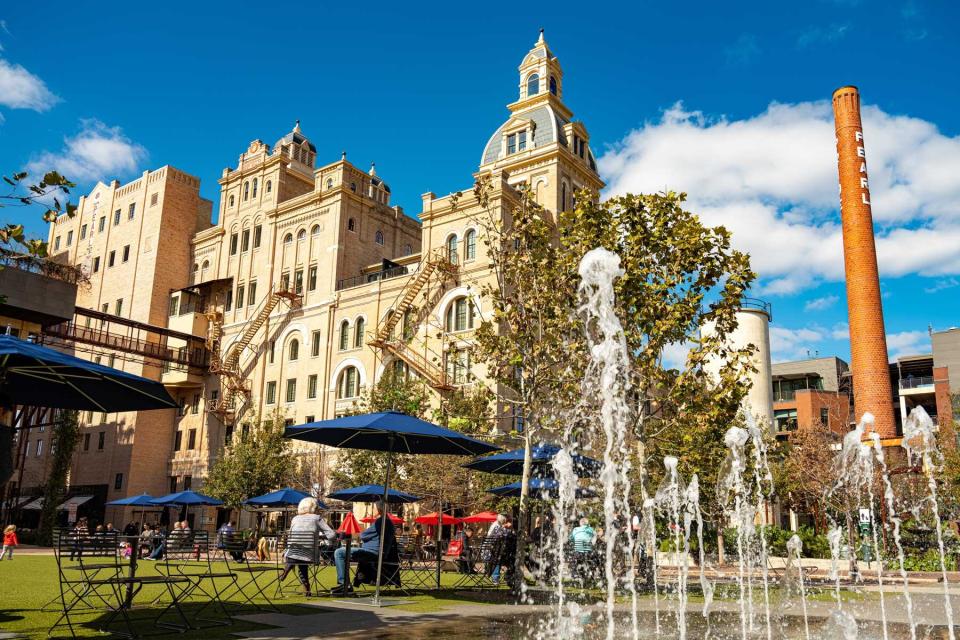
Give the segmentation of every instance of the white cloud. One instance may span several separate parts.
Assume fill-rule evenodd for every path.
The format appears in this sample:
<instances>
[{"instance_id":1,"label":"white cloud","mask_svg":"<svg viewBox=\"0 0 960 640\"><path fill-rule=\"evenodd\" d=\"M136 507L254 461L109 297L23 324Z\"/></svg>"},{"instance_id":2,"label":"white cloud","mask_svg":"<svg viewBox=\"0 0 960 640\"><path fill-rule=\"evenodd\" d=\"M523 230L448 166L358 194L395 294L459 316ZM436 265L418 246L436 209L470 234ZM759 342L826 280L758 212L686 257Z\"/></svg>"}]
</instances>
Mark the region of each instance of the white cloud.
<instances>
[{"instance_id":1,"label":"white cloud","mask_svg":"<svg viewBox=\"0 0 960 640\"><path fill-rule=\"evenodd\" d=\"M811 328L790 329L785 327L771 326L769 330L771 346L771 358L773 362L781 362L815 357L819 343L824 337L820 330Z\"/></svg>"},{"instance_id":2,"label":"white cloud","mask_svg":"<svg viewBox=\"0 0 960 640\"><path fill-rule=\"evenodd\" d=\"M930 337L927 331L906 331L886 335L888 351L892 360L905 355L914 355L927 353L931 352Z\"/></svg>"},{"instance_id":3,"label":"white cloud","mask_svg":"<svg viewBox=\"0 0 960 640\"><path fill-rule=\"evenodd\" d=\"M667 345L662 352L662 361L665 368L672 368L683 369L686 364L686 360L690 350L693 348L693 344L687 341L680 343L672 343Z\"/></svg>"},{"instance_id":4,"label":"white cloud","mask_svg":"<svg viewBox=\"0 0 960 640\"><path fill-rule=\"evenodd\" d=\"M822 311L830 308L839 301L839 296L835 295L828 295L807 301L804 307L805 311Z\"/></svg>"},{"instance_id":5,"label":"white cloud","mask_svg":"<svg viewBox=\"0 0 960 640\"><path fill-rule=\"evenodd\" d=\"M42 80L21 66L0 58L0 105L17 109L30 109L40 112L47 111L61 99L53 94Z\"/></svg>"},{"instance_id":6,"label":"white cloud","mask_svg":"<svg viewBox=\"0 0 960 640\"><path fill-rule=\"evenodd\" d=\"M830 337L836 340L849 340L849 324L846 322L839 322L834 324L830 331Z\"/></svg>"},{"instance_id":7,"label":"white cloud","mask_svg":"<svg viewBox=\"0 0 960 640\"><path fill-rule=\"evenodd\" d=\"M65 139L63 149L56 153L45 151L29 162L27 169L32 173L41 173L54 169L74 182L105 180L120 175L128 175L136 172L147 156L146 149L125 136L119 127L110 127L96 120L84 120L81 124L81 130L76 135Z\"/></svg>"},{"instance_id":8,"label":"white cloud","mask_svg":"<svg viewBox=\"0 0 960 640\"><path fill-rule=\"evenodd\" d=\"M836 42L840 40L845 36L849 29L849 25L843 24L833 23L826 26L813 26L806 29L800 34L797 40L798 47L805 48L821 44L828 44Z\"/></svg>"},{"instance_id":9,"label":"white cloud","mask_svg":"<svg viewBox=\"0 0 960 640\"><path fill-rule=\"evenodd\" d=\"M666 188L689 193L688 207L710 225L724 225L734 233L734 244L751 254L752 264L760 275L759 291L768 294L791 294L824 281L843 280L843 251L839 216L835 136L830 102L823 101L792 104L773 103L761 114L743 119L710 118L677 102L658 119L633 131L600 158L600 171L609 184L608 195L660 191ZM943 136L932 123L916 118L889 114L872 105L862 108L881 276L891 277L915 274L938 276L960 274L960 185L960 137Z\"/></svg>"},{"instance_id":10,"label":"white cloud","mask_svg":"<svg viewBox=\"0 0 960 640\"><path fill-rule=\"evenodd\" d=\"M936 293L940 291L949 289L960 286L960 281L956 278L949 278L947 279L942 279L938 280L930 287L925 288L924 291L929 294Z\"/></svg>"}]
</instances>

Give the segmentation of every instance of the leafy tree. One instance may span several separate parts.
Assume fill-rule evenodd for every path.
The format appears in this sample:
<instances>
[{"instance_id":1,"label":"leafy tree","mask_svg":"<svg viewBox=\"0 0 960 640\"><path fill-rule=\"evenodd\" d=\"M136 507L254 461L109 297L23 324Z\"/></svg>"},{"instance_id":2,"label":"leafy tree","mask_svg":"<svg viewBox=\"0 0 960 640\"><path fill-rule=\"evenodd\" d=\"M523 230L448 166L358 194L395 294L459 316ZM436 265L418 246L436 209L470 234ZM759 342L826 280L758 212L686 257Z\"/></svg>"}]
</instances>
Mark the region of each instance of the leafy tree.
<instances>
[{"instance_id":1,"label":"leafy tree","mask_svg":"<svg viewBox=\"0 0 960 640\"><path fill-rule=\"evenodd\" d=\"M43 504L38 532L38 542L42 545L51 545L53 541L53 531L56 527L57 509L62 502L66 492L68 475L75 448L79 440L80 430L77 411L60 410L56 414L53 430L53 440L51 444L52 457L49 473L43 490Z\"/></svg>"},{"instance_id":2,"label":"leafy tree","mask_svg":"<svg viewBox=\"0 0 960 640\"><path fill-rule=\"evenodd\" d=\"M818 532L825 533L828 526L828 513L837 513L843 509L841 494L832 490L836 480L835 466L836 452L833 447L839 438L828 429L816 426L812 428L796 430L788 442L780 443L774 453L773 471L776 493L784 507L797 511L811 514Z\"/></svg>"},{"instance_id":3,"label":"leafy tree","mask_svg":"<svg viewBox=\"0 0 960 640\"><path fill-rule=\"evenodd\" d=\"M294 455L290 448L290 442L283 437L284 419L278 411L264 420L251 422L256 426L245 436L235 435L232 443L210 469L203 488L206 493L221 500L230 508L239 509L246 499L278 489L287 484L294 470Z\"/></svg>"},{"instance_id":4,"label":"leafy tree","mask_svg":"<svg viewBox=\"0 0 960 640\"><path fill-rule=\"evenodd\" d=\"M60 196L68 194L77 185L55 171L51 171L46 173L38 183L32 184L26 182L28 172L17 172L8 177L3 175L3 179L11 188L6 194L0 194L0 208L9 207L34 207L39 206L43 208L42 219L49 223L54 222L60 214L65 213L71 217L75 215L76 205L66 201L61 202ZM0 229L0 243L11 250L15 249L40 257L46 256L47 252L46 242L39 239L30 239L25 236L23 224L6 223Z\"/></svg>"}]
</instances>

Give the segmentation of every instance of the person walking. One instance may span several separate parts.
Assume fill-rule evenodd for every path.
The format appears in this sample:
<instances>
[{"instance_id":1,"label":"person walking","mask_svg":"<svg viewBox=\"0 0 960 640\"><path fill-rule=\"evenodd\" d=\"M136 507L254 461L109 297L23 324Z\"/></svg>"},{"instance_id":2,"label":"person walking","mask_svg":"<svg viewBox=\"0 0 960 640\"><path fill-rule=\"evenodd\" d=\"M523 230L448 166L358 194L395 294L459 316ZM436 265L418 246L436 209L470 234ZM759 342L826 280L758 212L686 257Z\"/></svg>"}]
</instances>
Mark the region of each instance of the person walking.
<instances>
[{"instance_id":1,"label":"person walking","mask_svg":"<svg viewBox=\"0 0 960 640\"><path fill-rule=\"evenodd\" d=\"M0 561L9 554L9 560L13 561L13 554L14 550L18 545L18 541L16 533L16 526L12 524L4 528L2 553L0 553Z\"/></svg>"}]
</instances>

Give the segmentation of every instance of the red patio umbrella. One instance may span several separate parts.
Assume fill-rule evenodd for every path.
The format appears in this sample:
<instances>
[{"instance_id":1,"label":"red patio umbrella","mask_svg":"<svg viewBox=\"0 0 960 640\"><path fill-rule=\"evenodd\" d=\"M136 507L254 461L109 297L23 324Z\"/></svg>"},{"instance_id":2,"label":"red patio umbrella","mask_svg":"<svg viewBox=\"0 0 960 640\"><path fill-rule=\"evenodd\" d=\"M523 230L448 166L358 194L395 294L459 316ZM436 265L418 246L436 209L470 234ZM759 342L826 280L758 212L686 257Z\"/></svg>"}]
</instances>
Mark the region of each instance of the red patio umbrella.
<instances>
[{"instance_id":1,"label":"red patio umbrella","mask_svg":"<svg viewBox=\"0 0 960 640\"><path fill-rule=\"evenodd\" d=\"M499 514L487 511L489 512L481 512L470 515L462 519L463 522L468 523L491 523L496 521Z\"/></svg>"},{"instance_id":2,"label":"red patio umbrella","mask_svg":"<svg viewBox=\"0 0 960 640\"><path fill-rule=\"evenodd\" d=\"M348 512L346 516L336 531L345 535L345 566L346 572L344 585L350 585L350 580L349 572L350 570L350 557L352 536L361 532L363 528L360 525L352 512Z\"/></svg>"},{"instance_id":3,"label":"red patio umbrella","mask_svg":"<svg viewBox=\"0 0 960 640\"><path fill-rule=\"evenodd\" d=\"M389 519L394 525L398 525L404 523L403 519L399 517L394 514L388 514ZM360 522L371 524L375 522L378 518L378 516L368 516L361 519Z\"/></svg>"},{"instance_id":4,"label":"red patio umbrella","mask_svg":"<svg viewBox=\"0 0 960 640\"><path fill-rule=\"evenodd\" d=\"M437 513L435 512L414 519L416 523L429 525L433 526L437 526L438 517ZM443 514L441 518L440 518L442 525L453 525L460 524L464 520L447 514Z\"/></svg>"}]
</instances>

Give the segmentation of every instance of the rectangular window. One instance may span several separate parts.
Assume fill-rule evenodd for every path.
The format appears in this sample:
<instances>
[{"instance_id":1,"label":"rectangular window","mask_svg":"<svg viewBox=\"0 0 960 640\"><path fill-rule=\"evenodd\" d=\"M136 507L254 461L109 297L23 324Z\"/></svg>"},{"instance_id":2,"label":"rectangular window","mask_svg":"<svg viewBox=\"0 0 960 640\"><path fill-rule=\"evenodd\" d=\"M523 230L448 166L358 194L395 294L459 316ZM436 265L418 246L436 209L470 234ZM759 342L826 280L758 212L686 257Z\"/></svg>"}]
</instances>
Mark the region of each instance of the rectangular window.
<instances>
[{"instance_id":1,"label":"rectangular window","mask_svg":"<svg viewBox=\"0 0 960 640\"><path fill-rule=\"evenodd\" d=\"M56 251L60 249L61 240L60 236L56 236L54 242L54 250Z\"/></svg>"},{"instance_id":2,"label":"rectangular window","mask_svg":"<svg viewBox=\"0 0 960 640\"><path fill-rule=\"evenodd\" d=\"M38 457L42 455L43 447L43 440L37 440L36 449L36 456Z\"/></svg>"},{"instance_id":3,"label":"rectangular window","mask_svg":"<svg viewBox=\"0 0 960 640\"><path fill-rule=\"evenodd\" d=\"M185 416L187 413L187 405L186 398L182 396L178 398L178 416L181 417Z\"/></svg>"},{"instance_id":4,"label":"rectangular window","mask_svg":"<svg viewBox=\"0 0 960 640\"><path fill-rule=\"evenodd\" d=\"M102 232L105 230L106 220L106 216L102 216L99 220L98 227L98 232Z\"/></svg>"},{"instance_id":5,"label":"rectangular window","mask_svg":"<svg viewBox=\"0 0 960 640\"><path fill-rule=\"evenodd\" d=\"M121 298L122 299L117 299L115 303L115 315L119 316L122 312L123 304L123 299Z\"/></svg>"},{"instance_id":6,"label":"rectangular window","mask_svg":"<svg viewBox=\"0 0 960 640\"><path fill-rule=\"evenodd\" d=\"M179 430L175 433L174 451L180 451L182 446L182 438L183 432Z\"/></svg>"},{"instance_id":7,"label":"rectangular window","mask_svg":"<svg viewBox=\"0 0 960 640\"><path fill-rule=\"evenodd\" d=\"M276 381L267 382L266 389L266 404L274 404L276 400Z\"/></svg>"},{"instance_id":8,"label":"rectangular window","mask_svg":"<svg viewBox=\"0 0 960 640\"><path fill-rule=\"evenodd\" d=\"M90 433L86 433L84 434L83 443L83 451L89 451L90 447Z\"/></svg>"},{"instance_id":9,"label":"rectangular window","mask_svg":"<svg viewBox=\"0 0 960 640\"><path fill-rule=\"evenodd\" d=\"M236 305L238 309L242 308L244 304L245 285L239 285L237 288L236 301Z\"/></svg>"},{"instance_id":10,"label":"rectangular window","mask_svg":"<svg viewBox=\"0 0 960 640\"><path fill-rule=\"evenodd\" d=\"M115 364L116 356L115 354L110 354L108 360L108 367L113 368Z\"/></svg>"},{"instance_id":11,"label":"rectangular window","mask_svg":"<svg viewBox=\"0 0 960 640\"><path fill-rule=\"evenodd\" d=\"M291 378L286 381L286 402L291 403L295 401L296 395L296 382L297 382L295 378Z\"/></svg>"},{"instance_id":12,"label":"rectangular window","mask_svg":"<svg viewBox=\"0 0 960 640\"><path fill-rule=\"evenodd\" d=\"M194 450L196 447L196 437L197 429L190 429L188 436L188 450Z\"/></svg>"},{"instance_id":13,"label":"rectangular window","mask_svg":"<svg viewBox=\"0 0 960 640\"><path fill-rule=\"evenodd\" d=\"M518 141L517 145L518 151L523 151L526 147L527 131L522 131L518 133Z\"/></svg>"},{"instance_id":14,"label":"rectangular window","mask_svg":"<svg viewBox=\"0 0 960 640\"><path fill-rule=\"evenodd\" d=\"M72 245L73 237L73 231L71 230L67 232L66 241L66 246L68 247Z\"/></svg>"},{"instance_id":15,"label":"rectangular window","mask_svg":"<svg viewBox=\"0 0 960 640\"><path fill-rule=\"evenodd\" d=\"M169 479L169 493L176 493L178 489L178 478L175 476L171 476Z\"/></svg>"},{"instance_id":16,"label":"rectangular window","mask_svg":"<svg viewBox=\"0 0 960 640\"><path fill-rule=\"evenodd\" d=\"M190 490L192 487L192 476L188 475L185 475L183 479L183 488L186 492L186 490Z\"/></svg>"},{"instance_id":17,"label":"rectangular window","mask_svg":"<svg viewBox=\"0 0 960 640\"><path fill-rule=\"evenodd\" d=\"M120 221L122 212L121 209L117 209L114 213L114 220L113 222L114 226L118 225Z\"/></svg>"},{"instance_id":18,"label":"rectangular window","mask_svg":"<svg viewBox=\"0 0 960 640\"><path fill-rule=\"evenodd\" d=\"M294 291L298 294L302 294L303 288L303 269L297 269L294 274Z\"/></svg>"},{"instance_id":19,"label":"rectangular window","mask_svg":"<svg viewBox=\"0 0 960 640\"><path fill-rule=\"evenodd\" d=\"M284 291L288 291L290 287L290 276L289 272L281 273L280 284L280 289Z\"/></svg>"},{"instance_id":20,"label":"rectangular window","mask_svg":"<svg viewBox=\"0 0 960 640\"><path fill-rule=\"evenodd\" d=\"M98 433L98 441L97 450L103 450L105 446L105 433L106 432L102 431Z\"/></svg>"},{"instance_id":21,"label":"rectangular window","mask_svg":"<svg viewBox=\"0 0 960 640\"><path fill-rule=\"evenodd\" d=\"M229 312L232 308L233 293L232 290L228 290L225 295L226 295L225 304L225 311Z\"/></svg>"},{"instance_id":22,"label":"rectangular window","mask_svg":"<svg viewBox=\"0 0 960 640\"><path fill-rule=\"evenodd\" d=\"M123 485L123 474L118 472L115 476L114 489L117 490L121 490Z\"/></svg>"},{"instance_id":23,"label":"rectangular window","mask_svg":"<svg viewBox=\"0 0 960 640\"><path fill-rule=\"evenodd\" d=\"M821 426L826 427L824 428L829 428L829 408L820 408L820 418Z\"/></svg>"},{"instance_id":24,"label":"rectangular window","mask_svg":"<svg viewBox=\"0 0 960 640\"><path fill-rule=\"evenodd\" d=\"M99 272L100 266L100 258L101 257L97 256L94 258L93 269L94 272Z\"/></svg>"},{"instance_id":25,"label":"rectangular window","mask_svg":"<svg viewBox=\"0 0 960 640\"><path fill-rule=\"evenodd\" d=\"M254 227L253 240L253 248L255 249L261 247L262 231L262 225L258 225Z\"/></svg>"},{"instance_id":26,"label":"rectangular window","mask_svg":"<svg viewBox=\"0 0 960 640\"><path fill-rule=\"evenodd\" d=\"M308 290L312 291L316 290L317 284L317 266L315 265L309 268L308 275Z\"/></svg>"},{"instance_id":27,"label":"rectangular window","mask_svg":"<svg viewBox=\"0 0 960 640\"><path fill-rule=\"evenodd\" d=\"M227 424L225 431L225 444L229 446L232 442L232 439L234 430L234 426L231 424Z\"/></svg>"},{"instance_id":28,"label":"rectangular window","mask_svg":"<svg viewBox=\"0 0 960 640\"><path fill-rule=\"evenodd\" d=\"M311 398L316 398L317 392L318 374L311 374L308 378L308 386L307 397L313 399Z\"/></svg>"},{"instance_id":29,"label":"rectangular window","mask_svg":"<svg viewBox=\"0 0 960 640\"><path fill-rule=\"evenodd\" d=\"M237 254L238 244L238 234L234 233L230 235L230 256Z\"/></svg>"},{"instance_id":30,"label":"rectangular window","mask_svg":"<svg viewBox=\"0 0 960 640\"><path fill-rule=\"evenodd\" d=\"M135 216L135 213L136 203L132 203L129 205L128 212L128 220L133 220Z\"/></svg>"},{"instance_id":31,"label":"rectangular window","mask_svg":"<svg viewBox=\"0 0 960 640\"><path fill-rule=\"evenodd\" d=\"M507 153L512 154L516 152L516 134L511 134L507 136Z\"/></svg>"},{"instance_id":32,"label":"rectangular window","mask_svg":"<svg viewBox=\"0 0 960 640\"><path fill-rule=\"evenodd\" d=\"M193 401L191 405L191 414L197 415L199 411L200 395L201 394L197 393L193 395Z\"/></svg>"},{"instance_id":33,"label":"rectangular window","mask_svg":"<svg viewBox=\"0 0 960 640\"><path fill-rule=\"evenodd\" d=\"M320 331L313 331L311 337L311 354L314 358L320 355Z\"/></svg>"},{"instance_id":34,"label":"rectangular window","mask_svg":"<svg viewBox=\"0 0 960 640\"><path fill-rule=\"evenodd\" d=\"M122 258L122 262L126 263L129 259L130 251L130 245L126 245L123 249Z\"/></svg>"},{"instance_id":35,"label":"rectangular window","mask_svg":"<svg viewBox=\"0 0 960 640\"><path fill-rule=\"evenodd\" d=\"M150 206L152 207L157 205L158 203L158 195L159 194L155 193L151 195Z\"/></svg>"},{"instance_id":36,"label":"rectangular window","mask_svg":"<svg viewBox=\"0 0 960 640\"><path fill-rule=\"evenodd\" d=\"M305 417L305 423L308 424L314 422L315 418L315 416L313 415L309 415Z\"/></svg>"},{"instance_id":37,"label":"rectangular window","mask_svg":"<svg viewBox=\"0 0 960 640\"><path fill-rule=\"evenodd\" d=\"M241 251L244 252L248 251L249 247L250 235L250 230L245 228L242 232L241 241Z\"/></svg>"},{"instance_id":38,"label":"rectangular window","mask_svg":"<svg viewBox=\"0 0 960 640\"><path fill-rule=\"evenodd\" d=\"M87 226L88 225L84 224L81 226L80 233L80 239L82 240L86 238L87 232Z\"/></svg>"},{"instance_id":39,"label":"rectangular window","mask_svg":"<svg viewBox=\"0 0 960 640\"><path fill-rule=\"evenodd\" d=\"M254 281L249 283L248 303L249 307L255 305L256 301L256 282Z\"/></svg>"},{"instance_id":40,"label":"rectangular window","mask_svg":"<svg viewBox=\"0 0 960 640\"><path fill-rule=\"evenodd\" d=\"M169 316L173 317L178 315L179 307L179 295L174 295L170 297L169 312Z\"/></svg>"},{"instance_id":41,"label":"rectangular window","mask_svg":"<svg viewBox=\"0 0 960 640\"><path fill-rule=\"evenodd\" d=\"M275 355L275 341L271 340L269 344L268 363L272 364L274 363Z\"/></svg>"}]
</instances>

